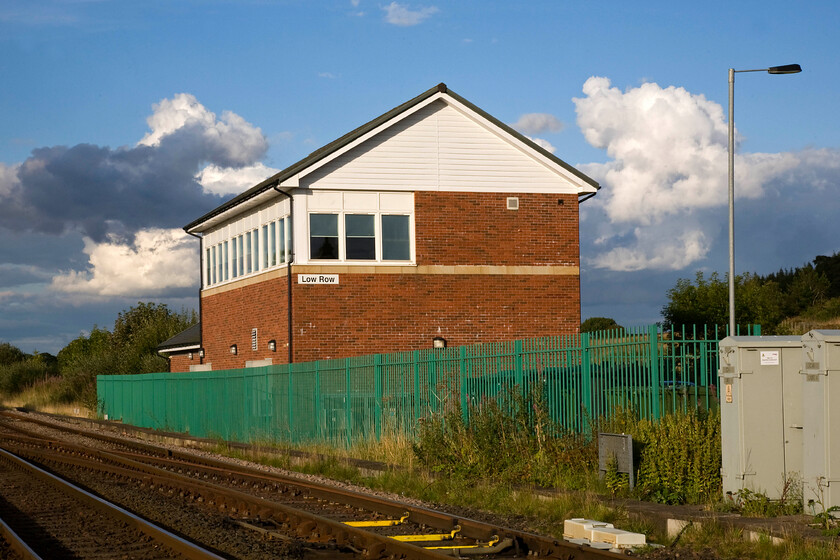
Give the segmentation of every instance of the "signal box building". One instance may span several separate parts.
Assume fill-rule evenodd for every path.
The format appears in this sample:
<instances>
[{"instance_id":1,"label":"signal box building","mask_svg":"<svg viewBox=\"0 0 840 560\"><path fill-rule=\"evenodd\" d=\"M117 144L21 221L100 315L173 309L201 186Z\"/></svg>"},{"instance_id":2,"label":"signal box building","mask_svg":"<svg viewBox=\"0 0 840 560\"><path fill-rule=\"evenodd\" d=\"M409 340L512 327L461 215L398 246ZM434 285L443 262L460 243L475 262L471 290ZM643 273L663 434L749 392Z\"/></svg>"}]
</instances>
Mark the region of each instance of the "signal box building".
<instances>
[{"instance_id":1,"label":"signal box building","mask_svg":"<svg viewBox=\"0 0 840 560\"><path fill-rule=\"evenodd\" d=\"M580 317L579 203L597 192L598 183L440 84L338 139L185 226L187 232L201 239L200 338L170 344L173 371L220 369L304 361L579 332Z\"/></svg>"}]
</instances>

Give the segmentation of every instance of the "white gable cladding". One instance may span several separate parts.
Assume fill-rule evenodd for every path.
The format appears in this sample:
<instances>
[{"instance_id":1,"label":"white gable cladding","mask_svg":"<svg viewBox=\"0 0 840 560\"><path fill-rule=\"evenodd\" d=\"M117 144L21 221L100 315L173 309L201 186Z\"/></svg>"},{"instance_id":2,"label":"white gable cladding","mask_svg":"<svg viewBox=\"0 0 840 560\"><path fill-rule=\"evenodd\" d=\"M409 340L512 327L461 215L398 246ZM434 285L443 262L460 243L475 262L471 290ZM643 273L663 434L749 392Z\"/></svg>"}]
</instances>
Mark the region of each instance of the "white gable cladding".
<instances>
[{"instance_id":1,"label":"white gable cladding","mask_svg":"<svg viewBox=\"0 0 840 560\"><path fill-rule=\"evenodd\" d=\"M525 153L517 141L495 127L489 128L448 103L439 99L400 120L366 141L342 154L300 179L300 186L314 189L429 190L474 192L537 192L577 194L582 191L581 182L573 182L534 158L533 153Z\"/></svg>"}]
</instances>

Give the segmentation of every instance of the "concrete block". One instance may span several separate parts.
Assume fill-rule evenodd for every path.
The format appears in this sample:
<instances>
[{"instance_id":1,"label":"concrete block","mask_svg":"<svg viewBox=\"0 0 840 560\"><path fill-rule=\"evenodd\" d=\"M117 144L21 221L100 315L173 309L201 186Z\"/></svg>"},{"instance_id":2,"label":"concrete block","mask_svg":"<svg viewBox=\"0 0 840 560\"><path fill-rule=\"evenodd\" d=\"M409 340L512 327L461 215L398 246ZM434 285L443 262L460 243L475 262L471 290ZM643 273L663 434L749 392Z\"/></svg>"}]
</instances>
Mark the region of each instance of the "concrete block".
<instances>
[{"instance_id":1,"label":"concrete block","mask_svg":"<svg viewBox=\"0 0 840 560\"><path fill-rule=\"evenodd\" d=\"M593 543L598 542L608 543L614 548L628 548L638 546L644 546L646 543L646 538L644 534L629 532L620 529L601 527L591 529L591 540Z\"/></svg>"},{"instance_id":2,"label":"concrete block","mask_svg":"<svg viewBox=\"0 0 840 560\"><path fill-rule=\"evenodd\" d=\"M582 518L572 518L564 521L564 538L573 539L587 539L591 541L591 533L594 528L613 528L613 524Z\"/></svg>"}]
</instances>

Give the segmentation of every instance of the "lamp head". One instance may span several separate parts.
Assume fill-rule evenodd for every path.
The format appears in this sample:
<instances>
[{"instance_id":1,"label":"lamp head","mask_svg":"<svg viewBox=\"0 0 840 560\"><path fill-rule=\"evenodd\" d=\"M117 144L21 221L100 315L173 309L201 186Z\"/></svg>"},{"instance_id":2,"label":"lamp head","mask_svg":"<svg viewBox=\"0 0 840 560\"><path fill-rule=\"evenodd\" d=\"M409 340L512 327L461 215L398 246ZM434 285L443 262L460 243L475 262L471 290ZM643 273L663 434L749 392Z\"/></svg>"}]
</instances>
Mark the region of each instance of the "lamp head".
<instances>
[{"instance_id":1,"label":"lamp head","mask_svg":"<svg viewBox=\"0 0 840 560\"><path fill-rule=\"evenodd\" d=\"M773 74L791 74L800 73L802 70L800 64L791 64L789 65L777 66L768 68L768 73Z\"/></svg>"}]
</instances>

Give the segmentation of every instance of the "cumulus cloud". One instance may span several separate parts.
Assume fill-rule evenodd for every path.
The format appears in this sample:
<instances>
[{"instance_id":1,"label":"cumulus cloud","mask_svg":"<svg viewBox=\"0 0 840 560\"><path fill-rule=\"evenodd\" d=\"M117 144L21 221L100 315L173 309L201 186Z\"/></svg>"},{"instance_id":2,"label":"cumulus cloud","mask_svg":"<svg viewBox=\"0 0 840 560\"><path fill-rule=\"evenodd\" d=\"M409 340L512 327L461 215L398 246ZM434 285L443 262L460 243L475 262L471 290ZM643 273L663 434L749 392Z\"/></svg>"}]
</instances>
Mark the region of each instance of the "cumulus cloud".
<instances>
[{"instance_id":1,"label":"cumulus cloud","mask_svg":"<svg viewBox=\"0 0 840 560\"><path fill-rule=\"evenodd\" d=\"M682 88L663 87L651 82L622 92L605 78L592 76L583 86L584 97L574 99L578 123L587 141L594 146L605 150L611 160L606 163L580 165L581 169L602 184L597 208L583 207L582 221L590 220L589 231L596 234L589 241L597 254L588 260L593 266L623 271L649 269L680 270L706 258L725 230L725 207L728 203L728 125L720 105ZM782 206L789 209L796 197L820 184L836 184L838 152L833 150L773 154L749 153L736 155L736 190L739 200L760 200L776 192L789 201Z\"/></svg>"},{"instance_id":2,"label":"cumulus cloud","mask_svg":"<svg viewBox=\"0 0 840 560\"><path fill-rule=\"evenodd\" d=\"M564 127L563 123L553 115L546 113L528 113L520 116L517 122L511 124L511 127L524 134L540 134L548 132L560 132Z\"/></svg>"},{"instance_id":3,"label":"cumulus cloud","mask_svg":"<svg viewBox=\"0 0 840 560\"><path fill-rule=\"evenodd\" d=\"M556 149L551 143L543 139L534 137L525 136L530 140L550 153L554 153Z\"/></svg>"},{"instance_id":4,"label":"cumulus cloud","mask_svg":"<svg viewBox=\"0 0 840 560\"><path fill-rule=\"evenodd\" d=\"M421 23L439 11L437 7L432 6L428 7L421 7L417 9L411 9L406 5L394 1L381 9L385 11L385 22L399 26L413 26Z\"/></svg>"},{"instance_id":5,"label":"cumulus cloud","mask_svg":"<svg viewBox=\"0 0 840 560\"><path fill-rule=\"evenodd\" d=\"M35 232L59 235L69 231L78 231L97 243L103 243L114 230L129 235L144 228L181 226L188 217L200 215L219 204L219 197L203 188L195 178L200 170L209 164L224 168L239 168L253 165L265 155L267 142L260 130L232 112L224 112L219 119L189 94L180 94L156 104L148 122L151 131L134 147L113 148L84 144L38 148L21 164L0 169L0 226L18 232Z\"/></svg>"},{"instance_id":6,"label":"cumulus cloud","mask_svg":"<svg viewBox=\"0 0 840 560\"><path fill-rule=\"evenodd\" d=\"M89 265L86 271L71 270L53 277L51 287L54 291L84 296L114 296L153 297L170 293L175 289L192 288L198 284L199 264L196 240L186 234L180 229L169 229L151 228L137 232L132 242L125 242L112 235L107 242L97 243L86 237L84 252L88 257Z\"/></svg>"},{"instance_id":7,"label":"cumulus cloud","mask_svg":"<svg viewBox=\"0 0 840 560\"><path fill-rule=\"evenodd\" d=\"M0 162L0 200L11 195L14 190L20 185L17 176L19 164L9 165Z\"/></svg>"},{"instance_id":8,"label":"cumulus cloud","mask_svg":"<svg viewBox=\"0 0 840 560\"><path fill-rule=\"evenodd\" d=\"M255 165L238 168L221 167L214 165L210 165L204 168L196 177L206 193L221 195L239 194L279 171L259 163Z\"/></svg>"}]
</instances>

